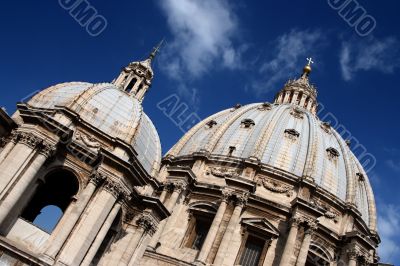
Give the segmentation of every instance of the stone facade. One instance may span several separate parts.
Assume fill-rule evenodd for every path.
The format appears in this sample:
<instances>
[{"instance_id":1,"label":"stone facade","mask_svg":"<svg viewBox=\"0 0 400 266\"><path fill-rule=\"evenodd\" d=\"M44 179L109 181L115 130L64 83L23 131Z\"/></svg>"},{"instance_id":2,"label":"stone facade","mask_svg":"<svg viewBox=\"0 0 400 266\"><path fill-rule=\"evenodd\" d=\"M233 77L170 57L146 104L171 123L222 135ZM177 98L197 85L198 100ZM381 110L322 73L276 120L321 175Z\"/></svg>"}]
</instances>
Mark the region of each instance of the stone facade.
<instances>
[{"instance_id":1,"label":"stone facade","mask_svg":"<svg viewBox=\"0 0 400 266\"><path fill-rule=\"evenodd\" d=\"M238 121L238 128L245 130L257 127L253 119L242 119L247 107L238 106L232 109L226 123L220 125L212 118L203 121L181 139L159 165L161 151L157 134L150 134L140 128L153 129L137 102L142 101L153 77L151 62L157 51L157 47L146 61L130 63L112 84L93 85L85 83L62 84L47 89L27 103L20 103L12 119L2 113L0 124L2 140L0 150L0 265L172 265L264 266L309 265L377 265L379 261L376 250L380 240L375 228L375 204L370 186L366 184L368 203L367 213L369 218L362 217L358 203L351 194L343 199L319 185L313 175L300 175L263 162L256 156L263 151L257 148L249 158L235 156L235 146L229 146L229 153L216 153L214 149L232 125ZM274 106L289 105L293 117L316 116L316 90L307 83L311 67L307 66L301 79L288 82L277 96L275 104L264 103L251 108L264 111L274 110ZM113 113L106 114L101 127L94 124L101 115L98 104L108 104L103 98L95 98L103 92L126 98L126 105L132 104L132 110L139 110L135 115L124 118ZM46 231L36 225L34 220L46 205L55 205L63 211L61 217L53 231ZM216 128L217 132L204 148L182 154L180 153L202 127ZM294 144L303 132L282 128L282 137ZM324 156L336 163L339 152L335 148L324 150ZM144 140L148 140L147 147L155 147L151 154L143 146ZM261 137L255 147L263 147L263 141ZM258 133L265 137L271 129ZM134 127L123 127L124 124L134 123ZM351 187L347 191L357 191ZM92 100L95 104L87 105Z\"/></svg>"}]
</instances>

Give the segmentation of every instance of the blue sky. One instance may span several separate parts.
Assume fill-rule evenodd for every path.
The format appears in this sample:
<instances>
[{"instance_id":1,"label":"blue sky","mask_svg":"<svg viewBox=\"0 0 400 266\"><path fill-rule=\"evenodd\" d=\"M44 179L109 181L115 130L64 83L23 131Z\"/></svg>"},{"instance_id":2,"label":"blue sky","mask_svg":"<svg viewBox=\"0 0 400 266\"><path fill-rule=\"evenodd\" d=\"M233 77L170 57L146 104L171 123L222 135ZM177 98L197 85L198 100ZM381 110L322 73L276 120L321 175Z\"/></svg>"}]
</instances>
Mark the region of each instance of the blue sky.
<instances>
[{"instance_id":1,"label":"blue sky","mask_svg":"<svg viewBox=\"0 0 400 266\"><path fill-rule=\"evenodd\" d=\"M194 113L203 119L216 112L240 103L272 101L275 94L289 78L298 77L307 57L312 56L315 62L311 79L318 88L320 102L324 107L321 117L335 117L339 125L344 125L353 138L376 158L376 165L369 171L377 201L379 214L379 227L382 239L381 256L384 261L400 262L400 209L399 176L400 172L399 103L400 39L398 11L400 4L397 0L375 1L357 1L376 22L376 28L367 36L363 37L330 6L328 0L279 1L209 0L88 1L107 22L107 28L96 37L91 36L56 0L30 1L5 1L0 10L0 76L2 96L0 102L10 113L15 112L15 103L24 99L33 92L61 82L72 81L105 82L115 78L122 67L134 60L145 58L153 46L164 37L166 42L161 54L154 62L155 77L153 85L144 102L145 110L153 120L160 134L164 153L184 134L172 119L165 116L157 107L158 103L172 94L180 96L180 102L189 106L186 115Z\"/></svg>"}]
</instances>

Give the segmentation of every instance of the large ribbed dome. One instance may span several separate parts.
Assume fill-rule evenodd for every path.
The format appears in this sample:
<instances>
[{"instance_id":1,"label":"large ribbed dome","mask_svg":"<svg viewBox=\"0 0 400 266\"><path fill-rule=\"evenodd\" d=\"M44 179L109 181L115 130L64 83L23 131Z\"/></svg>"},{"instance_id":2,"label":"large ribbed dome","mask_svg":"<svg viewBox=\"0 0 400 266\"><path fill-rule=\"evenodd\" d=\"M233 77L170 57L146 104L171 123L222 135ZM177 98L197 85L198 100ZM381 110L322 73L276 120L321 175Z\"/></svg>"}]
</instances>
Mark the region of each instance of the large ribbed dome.
<instances>
[{"instance_id":1,"label":"large ribbed dome","mask_svg":"<svg viewBox=\"0 0 400 266\"><path fill-rule=\"evenodd\" d=\"M149 173L153 173L159 168L161 156L161 147L158 134L152 122L144 112L141 104L137 98L113 84L109 83L94 84L79 82L70 82L56 85L42 91L33 97L27 104L35 108L48 109L66 108L78 115L83 121L113 138L119 139L124 142L132 146L138 154L138 158L142 165Z\"/></svg>"},{"instance_id":2,"label":"large ribbed dome","mask_svg":"<svg viewBox=\"0 0 400 266\"><path fill-rule=\"evenodd\" d=\"M169 151L168 155L177 158L199 152L205 152L210 154L236 157L246 159L258 160L261 164L290 173L298 177L310 177L319 186L343 202L355 204L362 215L363 219L372 230L376 230L376 212L374 198L371 187L365 171L344 140L330 125L319 120L315 113L315 107L307 102L308 98L299 96L297 101L295 97L299 92L291 96L286 86L283 91L289 101L283 101L282 95L278 94L276 104L259 103L231 108L213 115L201 122L192 129Z\"/></svg>"}]
</instances>

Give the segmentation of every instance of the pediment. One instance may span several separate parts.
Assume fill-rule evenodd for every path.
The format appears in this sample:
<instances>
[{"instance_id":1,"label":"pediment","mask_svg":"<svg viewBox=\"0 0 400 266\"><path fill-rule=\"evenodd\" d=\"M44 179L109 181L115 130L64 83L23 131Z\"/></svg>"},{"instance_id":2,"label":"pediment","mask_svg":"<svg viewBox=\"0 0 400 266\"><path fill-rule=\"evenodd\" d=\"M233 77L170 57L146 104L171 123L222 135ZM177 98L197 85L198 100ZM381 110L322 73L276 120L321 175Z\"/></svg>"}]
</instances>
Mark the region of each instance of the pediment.
<instances>
[{"instance_id":1,"label":"pediment","mask_svg":"<svg viewBox=\"0 0 400 266\"><path fill-rule=\"evenodd\" d=\"M263 218L245 218L243 219L242 220L242 224L248 228L248 229L261 233L265 235L268 235L274 238L278 237L280 234L278 229L270 223L267 219Z\"/></svg>"}]
</instances>

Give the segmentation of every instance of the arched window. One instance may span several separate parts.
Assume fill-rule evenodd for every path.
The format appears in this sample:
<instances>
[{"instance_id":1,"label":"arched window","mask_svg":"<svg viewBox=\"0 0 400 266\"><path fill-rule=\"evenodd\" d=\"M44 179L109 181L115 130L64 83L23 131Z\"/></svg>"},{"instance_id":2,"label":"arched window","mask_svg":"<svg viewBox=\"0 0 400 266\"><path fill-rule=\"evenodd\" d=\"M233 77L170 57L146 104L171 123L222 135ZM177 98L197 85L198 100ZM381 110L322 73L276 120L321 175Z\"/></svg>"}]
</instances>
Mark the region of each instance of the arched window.
<instances>
[{"instance_id":1,"label":"arched window","mask_svg":"<svg viewBox=\"0 0 400 266\"><path fill-rule=\"evenodd\" d=\"M331 257L328 253L321 248L317 246L312 244L310 247L309 252L307 257L306 266L328 266L330 265Z\"/></svg>"},{"instance_id":2,"label":"arched window","mask_svg":"<svg viewBox=\"0 0 400 266\"><path fill-rule=\"evenodd\" d=\"M63 214L72 201L75 194L76 195L79 189L79 184L75 175L68 171L64 170L59 170L49 174L44 178L44 182L37 190L30 201L25 208L21 216L25 220L32 223L41 229L49 233L51 233L61 218Z\"/></svg>"}]
</instances>

